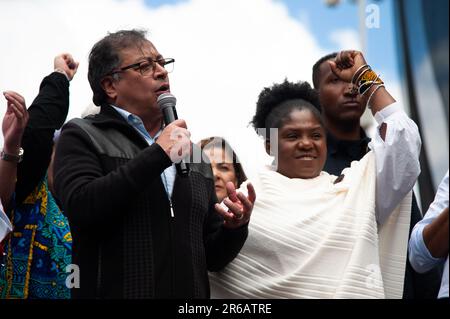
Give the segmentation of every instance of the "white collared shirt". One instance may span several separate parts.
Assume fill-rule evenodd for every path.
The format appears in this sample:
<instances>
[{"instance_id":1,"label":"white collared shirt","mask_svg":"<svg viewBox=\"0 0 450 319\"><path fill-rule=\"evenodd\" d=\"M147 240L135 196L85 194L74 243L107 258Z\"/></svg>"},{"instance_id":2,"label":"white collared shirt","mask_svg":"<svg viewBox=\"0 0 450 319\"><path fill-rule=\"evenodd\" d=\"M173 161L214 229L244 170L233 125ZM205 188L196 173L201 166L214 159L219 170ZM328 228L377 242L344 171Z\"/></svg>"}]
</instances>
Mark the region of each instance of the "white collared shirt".
<instances>
[{"instance_id":1,"label":"white collared shirt","mask_svg":"<svg viewBox=\"0 0 450 319\"><path fill-rule=\"evenodd\" d=\"M369 144L369 147L374 151L376 159L376 172L377 176L376 191L376 215L378 224L382 226L392 212L410 190L411 191L420 173L420 166L419 157L421 146L421 141L417 126L406 114L398 103L394 103L375 113L375 118L378 124L377 132ZM384 122L387 126L385 141L380 137L379 129Z\"/></svg>"}]
</instances>

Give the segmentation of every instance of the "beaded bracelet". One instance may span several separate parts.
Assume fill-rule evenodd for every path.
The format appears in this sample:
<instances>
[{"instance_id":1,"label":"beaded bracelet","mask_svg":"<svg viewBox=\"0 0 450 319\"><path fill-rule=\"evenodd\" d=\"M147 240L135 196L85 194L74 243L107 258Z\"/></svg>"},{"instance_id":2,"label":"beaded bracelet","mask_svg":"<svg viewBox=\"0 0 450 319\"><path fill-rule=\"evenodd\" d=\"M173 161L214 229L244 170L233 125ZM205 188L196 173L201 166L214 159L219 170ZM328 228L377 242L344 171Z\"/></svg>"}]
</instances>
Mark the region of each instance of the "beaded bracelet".
<instances>
[{"instance_id":1,"label":"beaded bracelet","mask_svg":"<svg viewBox=\"0 0 450 319\"><path fill-rule=\"evenodd\" d=\"M358 82L357 87L358 85L358 91L360 95L364 95L374 84L384 84L384 83L374 71L370 69L371 70L366 70L361 76L361 78Z\"/></svg>"},{"instance_id":2,"label":"beaded bracelet","mask_svg":"<svg viewBox=\"0 0 450 319\"><path fill-rule=\"evenodd\" d=\"M375 81L377 78L377 74L371 69L367 69L361 76L359 80L357 82L358 87L369 81Z\"/></svg>"},{"instance_id":3,"label":"beaded bracelet","mask_svg":"<svg viewBox=\"0 0 450 319\"><path fill-rule=\"evenodd\" d=\"M382 82L380 78L379 80L379 76L378 74L374 81L367 81L359 86L358 89L358 93L361 95L365 95L370 89L374 84L384 84L383 81Z\"/></svg>"},{"instance_id":4,"label":"beaded bracelet","mask_svg":"<svg viewBox=\"0 0 450 319\"><path fill-rule=\"evenodd\" d=\"M354 74L351 80L351 83L356 84L358 81L361 75L366 71L371 69L371 67L369 65L365 64L363 65L357 69L357 70Z\"/></svg>"}]
</instances>

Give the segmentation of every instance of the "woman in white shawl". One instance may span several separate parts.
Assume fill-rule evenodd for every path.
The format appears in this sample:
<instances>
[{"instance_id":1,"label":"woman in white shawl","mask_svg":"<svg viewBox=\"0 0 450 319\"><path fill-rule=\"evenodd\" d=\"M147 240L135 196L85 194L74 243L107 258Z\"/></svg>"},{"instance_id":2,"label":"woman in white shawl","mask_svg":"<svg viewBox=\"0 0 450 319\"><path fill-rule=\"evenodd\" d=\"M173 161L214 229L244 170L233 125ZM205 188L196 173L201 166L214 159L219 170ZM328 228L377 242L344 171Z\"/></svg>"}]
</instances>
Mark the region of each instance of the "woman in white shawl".
<instances>
[{"instance_id":1,"label":"woman in white shawl","mask_svg":"<svg viewBox=\"0 0 450 319\"><path fill-rule=\"evenodd\" d=\"M260 94L253 122L254 128L263 128L267 152L275 157L274 167L261 172L251 181L257 194L249 226L249 236L239 255L222 271L210 275L212 298L401 298L409 225L410 192L420 172L419 154L421 143L417 127L406 115L385 88L381 81L367 65L362 54L357 51L342 51L330 65L336 77L333 81L344 81L366 97L367 103L379 125L375 136L370 144L371 150L364 158L346 168L338 178L322 171L326 158L326 134L321 118L316 92L305 82L296 84L285 82L263 90ZM274 128L277 140L269 137ZM245 182L240 191L245 192ZM228 199L224 203L230 206Z\"/></svg>"}]
</instances>

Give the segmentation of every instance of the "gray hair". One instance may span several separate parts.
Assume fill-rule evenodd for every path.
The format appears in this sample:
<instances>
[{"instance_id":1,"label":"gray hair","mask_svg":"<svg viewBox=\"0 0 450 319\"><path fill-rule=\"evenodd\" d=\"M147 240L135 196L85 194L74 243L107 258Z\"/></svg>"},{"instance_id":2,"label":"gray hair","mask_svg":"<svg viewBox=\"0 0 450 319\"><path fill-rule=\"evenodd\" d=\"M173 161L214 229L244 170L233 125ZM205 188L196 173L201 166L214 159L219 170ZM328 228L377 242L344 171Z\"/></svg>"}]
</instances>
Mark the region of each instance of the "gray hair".
<instances>
[{"instance_id":1,"label":"gray hair","mask_svg":"<svg viewBox=\"0 0 450 319\"><path fill-rule=\"evenodd\" d=\"M124 49L134 47L141 47L144 43L149 41L146 37L146 30L139 30L134 29L130 30L121 30L114 33L109 33L94 45L89 55L88 79L93 93L93 103L98 106L107 102L107 96L102 87L101 82L104 77L120 66L121 62L120 52Z\"/></svg>"}]
</instances>

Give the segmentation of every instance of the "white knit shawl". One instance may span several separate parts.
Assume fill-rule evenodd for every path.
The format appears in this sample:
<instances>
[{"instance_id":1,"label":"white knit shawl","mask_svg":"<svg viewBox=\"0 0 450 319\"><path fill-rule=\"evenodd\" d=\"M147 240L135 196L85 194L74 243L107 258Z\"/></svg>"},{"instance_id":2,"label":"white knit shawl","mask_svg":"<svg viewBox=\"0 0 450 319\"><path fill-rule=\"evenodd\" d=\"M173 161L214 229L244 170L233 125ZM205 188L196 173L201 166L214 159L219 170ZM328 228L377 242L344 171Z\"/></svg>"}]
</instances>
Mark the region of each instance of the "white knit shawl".
<instances>
[{"instance_id":1,"label":"white knit shawl","mask_svg":"<svg viewBox=\"0 0 450 319\"><path fill-rule=\"evenodd\" d=\"M315 179L290 179L273 171L262 171L256 180L252 181L257 193L257 197L249 226L249 236L239 255L221 273L210 273L211 298L401 298L402 294L410 216L410 195L398 206L389 219L378 232L375 214L375 159L371 151L358 162L353 162L351 167L344 170L345 178L340 183L334 184L336 177L323 172Z\"/></svg>"}]
</instances>

